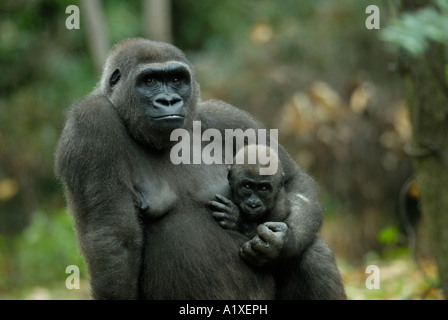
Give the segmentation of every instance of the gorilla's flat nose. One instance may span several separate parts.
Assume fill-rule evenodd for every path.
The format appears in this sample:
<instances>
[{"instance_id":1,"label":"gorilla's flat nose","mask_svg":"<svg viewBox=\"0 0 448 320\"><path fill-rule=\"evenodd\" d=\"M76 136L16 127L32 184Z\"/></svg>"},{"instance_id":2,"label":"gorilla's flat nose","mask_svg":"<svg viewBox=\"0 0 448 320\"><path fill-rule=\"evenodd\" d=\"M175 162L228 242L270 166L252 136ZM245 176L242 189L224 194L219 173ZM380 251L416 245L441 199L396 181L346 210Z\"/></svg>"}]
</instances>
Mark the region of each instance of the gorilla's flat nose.
<instances>
[{"instance_id":1,"label":"gorilla's flat nose","mask_svg":"<svg viewBox=\"0 0 448 320\"><path fill-rule=\"evenodd\" d=\"M163 108L176 106L180 103L182 103L182 99L177 95L172 95L160 94L155 97L155 98L153 103L155 107L159 107Z\"/></svg>"}]
</instances>

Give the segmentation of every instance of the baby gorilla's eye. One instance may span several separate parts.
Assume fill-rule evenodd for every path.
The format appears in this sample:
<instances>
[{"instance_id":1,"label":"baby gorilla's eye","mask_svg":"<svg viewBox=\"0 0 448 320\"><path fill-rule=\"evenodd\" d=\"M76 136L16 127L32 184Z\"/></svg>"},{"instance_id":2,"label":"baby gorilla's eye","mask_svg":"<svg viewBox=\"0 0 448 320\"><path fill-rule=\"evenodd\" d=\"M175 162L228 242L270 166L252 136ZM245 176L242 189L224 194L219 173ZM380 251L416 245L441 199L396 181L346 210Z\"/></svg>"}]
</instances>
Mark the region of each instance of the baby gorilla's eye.
<instances>
[{"instance_id":1,"label":"baby gorilla's eye","mask_svg":"<svg viewBox=\"0 0 448 320\"><path fill-rule=\"evenodd\" d=\"M270 193L271 189L271 187L267 185L262 185L258 187L259 194L264 196Z\"/></svg>"},{"instance_id":2,"label":"baby gorilla's eye","mask_svg":"<svg viewBox=\"0 0 448 320\"><path fill-rule=\"evenodd\" d=\"M250 184L245 183L247 184L242 184L240 185L240 189L244 194L248 194L252 192Z\"/></svg>"},{"instance_id":3,"label":"baby gorilla's eye","mask_svg":"<svg viewBox=\"0 0 448 320\"><path fill-rule=\"evenodd\" d=\"M144 81L149 84L149 83L153 83L154 81L154 79L149 77Z\"/></svg>"},{"instance_id":4,"label":"baby gorilla's eye","mask_svg":"<svg viewBox=\"0 0 448 320\"><path fill-rule=\"evenodd\" d=\"M180 78L176 77L172 79L172 82L175 83L179 83L181 81Z\"/></svg>"}]
</instances>

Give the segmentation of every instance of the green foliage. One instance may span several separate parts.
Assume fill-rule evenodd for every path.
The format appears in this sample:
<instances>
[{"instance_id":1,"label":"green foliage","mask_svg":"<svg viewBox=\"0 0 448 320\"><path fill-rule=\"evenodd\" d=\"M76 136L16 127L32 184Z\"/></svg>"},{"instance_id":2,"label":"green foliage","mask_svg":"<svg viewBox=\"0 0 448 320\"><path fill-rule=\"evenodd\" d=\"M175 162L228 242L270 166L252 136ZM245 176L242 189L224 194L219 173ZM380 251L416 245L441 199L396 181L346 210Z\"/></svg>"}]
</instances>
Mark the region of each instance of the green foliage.
<instances>
[{"instance_id":1,"label":"green foliage","mask_svg":"<svg viewBox=\"0 0 448 320\"><path fill-rule=\"evenodd\" d=\"M389 226L382 229L378 232L377 239L381 244L390 245L396 244L398 240L399 232L399 231L397 226Z\"/></svg>"},{"instance_id":2,"label":"green foliage","mask_svg":"<svg viewBox=\"0 0 448 320\"><path fill-rule=\"evenodd\" d=\"M399 48L404 49L414 56L419 56L427 49L429 41L434 41L444 43L448 41L448 0L436 0L437 7L431 6L426 7L419 10L414 13L405 13L399 18L392 21L391 25L383 29L380 34L381 39L389 42Z\"/></svg>"},{"instance_id":3,"label":"green foliage","mask_svg":"<svg viewBox=\"0 0 448 320\"><path fill-rule=\"evenodd\" d=\"M245 1L232 0L222 1L207 1L185 0L182 1L172 1L173 25L174 36L176 44L185 50L200 49L228 51L231 43L242 45L246 41L250 29L254 24L262 22L272 25L292 24L291 27L297 26L298 22L308 20L324 0L302 2L294 0L283 0L281 7L274 1L249 0Z\"/></svg>"},{"instance_id":4,"label":"green foliage","mask_svg":"<svg viewBox=\"0 0 448 320\"><path fill-rule=\"evenodd\" d=\"M6 240L6 238L0 234L0 275L4 275L8 274L10 262L10 258L8 252L8 248ZM4 276L0 276L0 289L6 287L8 279Z\"/></svg>"},{"instance_id":5,"label":"green foliage","mask_svg":"<svg viewBox=\"0 0 448 320\"><path fill-rule=\"evenodd\" d=\"M143 24L142 9L141 11L142 1L131 1L109 0L107 1L103 1L105 22L106 29L112 44L118 42L123 39L133 37L143 36L142 28Z\"/></svg>"},{"instance_id":6,"label":"green foliage","mask_svg":"<svg viewBox=\"0 0 448 320\"><path fill-rule=\"evenodd\" d=\"M378 256L384 259L388 260L392 260L404 257L409 255L409 249L407 246L403 246L400 242L402 240L399 229L396 225L392 225L384 228L380 230L377 234L377 241L384 246Z\"/></svg>"},{"instance_id":7,"label":"green foliage","mask_svg":"<svg viewBox=\"0 0 448 320\"><path fill-rule=\"evenodd\" d=\"M70 215L63 210L52 215L42 212L37 212L34 216L32 222L16 240L14 248L15 253L13 258L16 276L15 285L29 287L29 286L42 285L52 282L60 283L60 287L65 287L65 280L68 275L65 272L66 267L70 265L75 265L79 267L81 277L87 277L86 265L78 250L73 227L73 221Z\"/></svg>"},{"instance_id":8,"label":"green foliage","mask_svg":"<svg viewBox=\"0 0 448 320\"><path fill-rule=\"evenodd\" d=\"M445 65L444 72L445 76L445 80L447 84L448 82L448 63L447 65Z\"/></svg>"},{"instance_id":9,"label":"green foliage","mask_svg":"<svg viewBox=\"0 0 448 320\"><path fill-rule=\"evenodd\" d=\"M77 99L91 90L97 80L94 73L83 36L83 30L68 31L65 27L65 7L73 3L69 0L37 0L33 1L3 1L0 5L0 58L2 69L0 76L0 181L11 178L18 183L18 194L0 203L0 233L14 234L21 230L28 222L29 218L38 207L46 211L53 211L63 203L62 192L54 177L53 170L53 157L55 145L61 129L65 110ZM38 199L46 200L38 203Z\"/></svg>"}]
</instances>

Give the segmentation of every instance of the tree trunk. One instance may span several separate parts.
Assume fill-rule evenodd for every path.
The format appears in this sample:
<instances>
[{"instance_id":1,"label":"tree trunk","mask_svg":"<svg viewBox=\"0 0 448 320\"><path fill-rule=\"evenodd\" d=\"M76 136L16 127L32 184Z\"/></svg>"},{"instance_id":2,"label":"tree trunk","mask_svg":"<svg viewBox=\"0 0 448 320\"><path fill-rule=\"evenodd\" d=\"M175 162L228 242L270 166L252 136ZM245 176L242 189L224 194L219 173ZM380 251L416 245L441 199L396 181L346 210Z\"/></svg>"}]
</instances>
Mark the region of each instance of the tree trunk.
<instances>
[{"instance_id":1,"label":"tree trunk","mask_svg":"<svg viewBox=\"0 0 448 320\"><path fill-rule=\"evenodd\" d=\"M171 5L170 0L145 0L143 4L144 18L144 33L146 37L152 40L168 42L172 42L171 17Z\"/></svg>"},{"instance_id":2,"label":"tree trunk","mask_svg":"<svg viewBox=\"0 0 448 320\"><path fill-rule=\"evenodd\" d=\"M409 59L405 61L407 93L413 130L413 139L409 154L415 156L414 169L420 192L421 207L425 226L427 227L431 248L438 270L444 296L448 299L448 88L445 73L445 67L448 62L446 52L447 47L441 44L431 43L429 48L421 58ZM432 3L434 1L424 0L410 1L406 0L403 4L403 10L414 10Z\"/></svg>"},{"instance_id":3,"label":"tree trunk","mask_svg":"<svg viewBox=\"0 0 448 320\"><path fill-rule=\"evenodd\" d=\"M81 12L81 21L85 21L86 27L85 31L94 66L97 73L101 74L103 66L105 62L109 48L109 42L105 26L105 22L102 5L99 0L80 0Z\"/></svg>"}]
</instances>

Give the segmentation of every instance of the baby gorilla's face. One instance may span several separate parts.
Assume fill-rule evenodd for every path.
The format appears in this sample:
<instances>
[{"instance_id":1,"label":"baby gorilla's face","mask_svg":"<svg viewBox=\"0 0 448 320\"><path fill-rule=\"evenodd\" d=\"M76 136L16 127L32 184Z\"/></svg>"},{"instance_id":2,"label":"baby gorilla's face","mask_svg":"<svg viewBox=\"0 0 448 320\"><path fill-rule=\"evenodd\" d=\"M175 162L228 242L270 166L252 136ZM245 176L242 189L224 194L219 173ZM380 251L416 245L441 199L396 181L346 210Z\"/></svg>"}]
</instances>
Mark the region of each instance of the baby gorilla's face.
<instances>
[{"instance_id":1,"label":"baby gorilla's face","mask_svg":"<svg viewBox=\"0 0 448 320\"><path fill-rule=\"evenodd\" d=\"M237 170L232 173L233 180L231 184L232 186L233 198L234 202L240 209L245 218L252 221L256 221L262 219L267 212L273 208L279 187L273 178L275 176L269 176L253 175L249 172L241 172L241 170Z\"/></svg>"}]
</instances>

